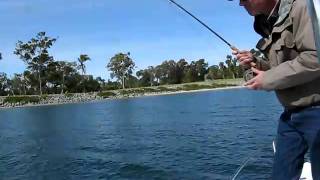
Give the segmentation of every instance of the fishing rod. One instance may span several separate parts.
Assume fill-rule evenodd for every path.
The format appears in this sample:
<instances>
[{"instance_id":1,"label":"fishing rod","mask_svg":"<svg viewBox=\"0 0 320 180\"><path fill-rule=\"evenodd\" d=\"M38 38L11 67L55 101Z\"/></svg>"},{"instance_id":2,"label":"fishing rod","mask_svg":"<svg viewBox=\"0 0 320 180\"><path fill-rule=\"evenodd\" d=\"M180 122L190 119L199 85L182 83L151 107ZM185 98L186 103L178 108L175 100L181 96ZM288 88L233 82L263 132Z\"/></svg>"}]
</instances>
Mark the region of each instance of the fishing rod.
<instances>
[{"instance_id":1,"label":"fishing rod","mask_svg":"<svg viewBox=\"0 0 320 180\"><path fill-rule=\"evenodd\" d=\"M230 43L220 35L202 21L195 16L194 15L179 4L173 0L168 0L172 3L189 15L202 25L207 29L221 40L231 48L231 50L235 51L237 53L241 53L238 48L237 48ZM246 81L247 81L253 78L255 74L254 73L251 69L249 69L245 71L245 76L244 74L245 80ZM250 63L251 68L252 67L256 67L256 63L254 61ZM234 1L232 0L227 0L230 1Z\"/></svg>"},{"instance_id":2,"label":"fishing rod","mask_svg":"<svg viewBox=\"0 0 320 180\"><path fill-rule=\"evenodd\" d=\"M220 35L202 21L196 17L194 15L179 4L177 3L173 0L168 0L171 2L179 8L185 12L193 18L207 29L221 40L231 48L231 50L233 50L239 52L239 50ZM251 157L248 157L241 165L237 170L236 173L232 176L231 180L235 180L243 169L248 163L250 161ZM250 79L254 76L252 71L251 70L247 70L247 75L250 76ZM255 67L257 65L253 62L252 61L251 66ZM227 0L230 1L234 1L232 0Z\"/></svg>"},{"instance_id":3,"label":"fishing rod","mask_svg":"<svg viewBox=\"0 0 320 180\"><path fill-rule=\"evenodd\" d=\"M221 40L226 44L233 50L238 51L238 49L230 43L220 35L207 25L202 21L196 17L190 12L183 7L179 4L177 3L173 0L168 0L172 3L185 12L197 21L207 29Z\"/></svg>"}]
</instances>

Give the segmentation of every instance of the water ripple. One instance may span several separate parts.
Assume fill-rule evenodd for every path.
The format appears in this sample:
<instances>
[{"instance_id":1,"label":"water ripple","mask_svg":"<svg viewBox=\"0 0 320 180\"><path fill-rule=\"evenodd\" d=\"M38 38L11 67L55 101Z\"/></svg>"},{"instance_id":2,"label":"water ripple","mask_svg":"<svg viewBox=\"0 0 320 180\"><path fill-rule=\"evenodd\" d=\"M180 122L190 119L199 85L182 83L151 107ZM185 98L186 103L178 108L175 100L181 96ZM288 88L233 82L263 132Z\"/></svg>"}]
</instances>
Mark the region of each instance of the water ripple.
<instances>
[{"instance_id":1,"label":"water ripple","mask_svg":"<svg viewBox=\"0 0 320 180\"><path fill-rule=\"evenodd\" d=\"M0 164L0 174L3 179L99 179L193 179L229 179L247 157L255 156L240 175L239 179L268 179L271 171L273 154L271 145L276 129L276 120L280 107L273 94L243 90L230 90L228 91L215 91L167 96L160 96L120 100L105 101L96 103L31 108L9 109L0 111Z\"/></svg>"}]
</instances>

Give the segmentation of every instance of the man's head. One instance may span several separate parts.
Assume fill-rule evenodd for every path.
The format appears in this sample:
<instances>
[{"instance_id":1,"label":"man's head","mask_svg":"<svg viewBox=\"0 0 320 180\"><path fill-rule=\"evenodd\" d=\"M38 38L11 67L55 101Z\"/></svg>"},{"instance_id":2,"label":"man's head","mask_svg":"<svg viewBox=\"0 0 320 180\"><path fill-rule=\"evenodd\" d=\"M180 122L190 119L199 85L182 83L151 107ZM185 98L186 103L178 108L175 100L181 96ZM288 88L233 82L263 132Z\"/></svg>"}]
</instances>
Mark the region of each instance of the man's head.
<instances>
[{"instance_id":1,"label":"man's head","mask_svg":"<svg viewBox=\"0 0 320 180\"><path fill-rule=\"evenodd\" d=\"M248 13L252 16L254 16L262 14L268 15L270 14L272 10L275 6L277 4L278 0L240 0L240 6L244 6Z\"/></svg>"}]
</instances>

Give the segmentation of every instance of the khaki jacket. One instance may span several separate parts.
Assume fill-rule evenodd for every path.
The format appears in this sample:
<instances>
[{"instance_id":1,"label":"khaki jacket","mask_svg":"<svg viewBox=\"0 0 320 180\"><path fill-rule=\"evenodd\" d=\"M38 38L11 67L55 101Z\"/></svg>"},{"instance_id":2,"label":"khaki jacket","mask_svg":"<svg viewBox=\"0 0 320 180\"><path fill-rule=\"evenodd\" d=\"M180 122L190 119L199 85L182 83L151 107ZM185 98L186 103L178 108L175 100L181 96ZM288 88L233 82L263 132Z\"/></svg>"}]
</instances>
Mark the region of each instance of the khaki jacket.
<instances>
[{"instance_id":1,"label":"khaki jacket","mask_svg":"<svg viewBox=\"0 0 320 180\"><path fill-rule=\"evenodd\" d=\"M261 69L266 70L263 79L262 87L268 91L275 90L277 96L282 105L287 109L291 109L296 107L307 106L320 102L320 65L318 60L311 20L308 14L306 0L281 0L278 13L279 17L277 21L274 25L271 33L269 37L263 38L257 43L257 48L266 55L268 61L258 61L257 63Z\"/></svg>"}]
</instances>

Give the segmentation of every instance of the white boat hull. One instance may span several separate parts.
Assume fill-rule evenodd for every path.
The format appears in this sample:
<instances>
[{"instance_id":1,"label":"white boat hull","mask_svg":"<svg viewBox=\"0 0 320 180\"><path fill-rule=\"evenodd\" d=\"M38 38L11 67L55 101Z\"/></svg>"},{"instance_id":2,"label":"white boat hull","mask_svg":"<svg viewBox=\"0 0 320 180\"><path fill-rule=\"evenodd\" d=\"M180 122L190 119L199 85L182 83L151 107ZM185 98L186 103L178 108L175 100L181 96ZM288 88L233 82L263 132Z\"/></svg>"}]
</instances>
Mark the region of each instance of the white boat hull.
<instances>
[{"instance_id":1,"label":"white boat hull","mask_svg":"<svg viewBox=\"0 0 320 180\"><path fill-rule=\"evenodd\" d=\"M302 173L300 179L301 180L311 180L314 178L312 178L311 163L307 162L305 162L303 168Z\"/></svg>"}]
</instances>

